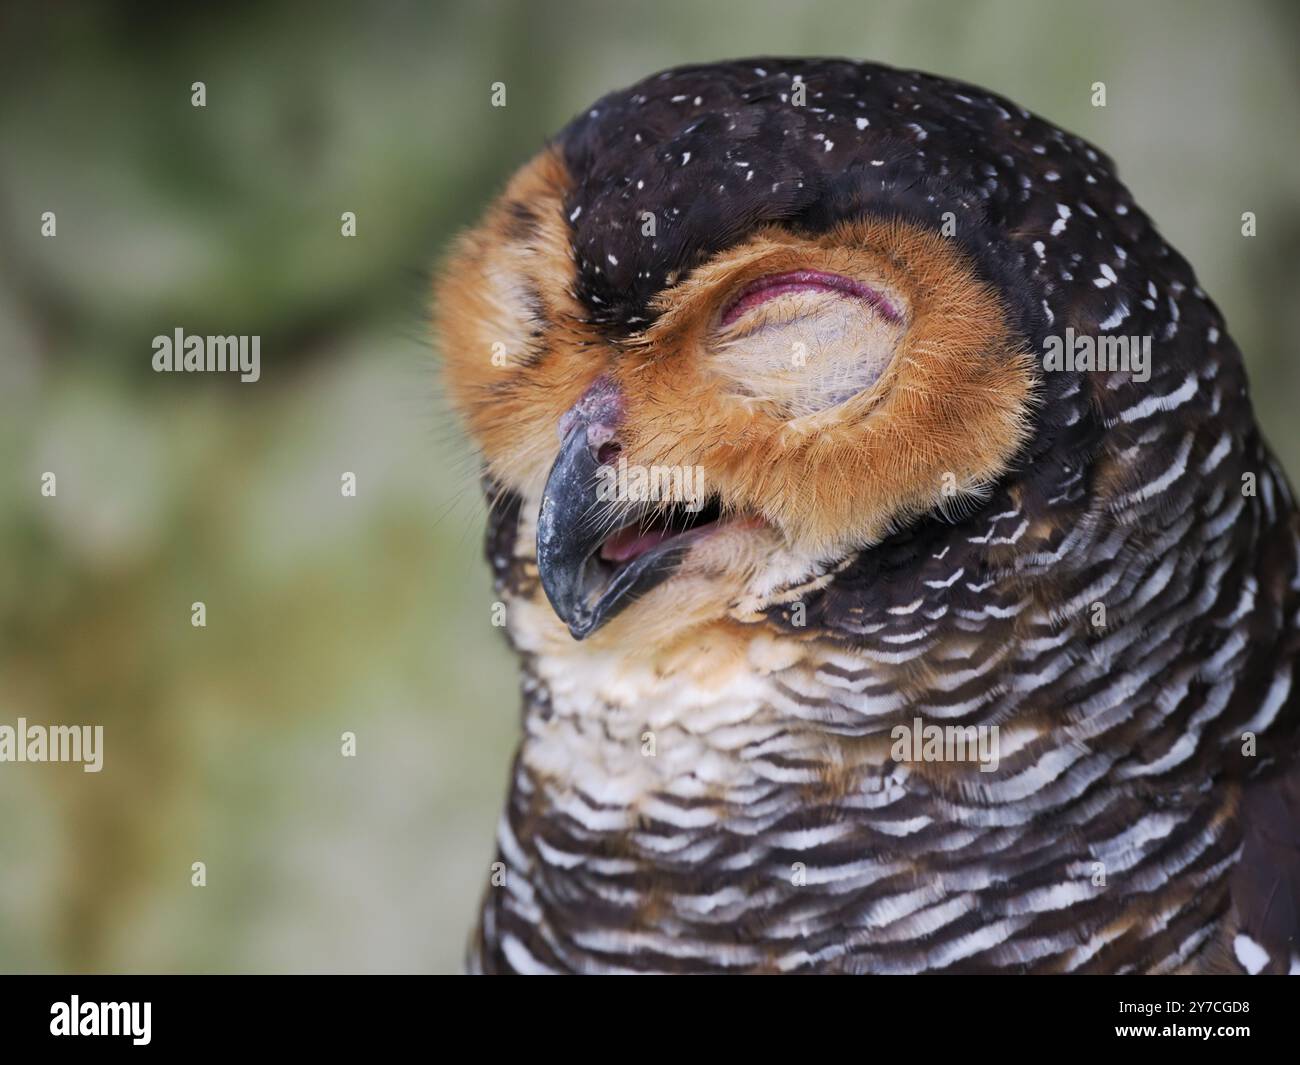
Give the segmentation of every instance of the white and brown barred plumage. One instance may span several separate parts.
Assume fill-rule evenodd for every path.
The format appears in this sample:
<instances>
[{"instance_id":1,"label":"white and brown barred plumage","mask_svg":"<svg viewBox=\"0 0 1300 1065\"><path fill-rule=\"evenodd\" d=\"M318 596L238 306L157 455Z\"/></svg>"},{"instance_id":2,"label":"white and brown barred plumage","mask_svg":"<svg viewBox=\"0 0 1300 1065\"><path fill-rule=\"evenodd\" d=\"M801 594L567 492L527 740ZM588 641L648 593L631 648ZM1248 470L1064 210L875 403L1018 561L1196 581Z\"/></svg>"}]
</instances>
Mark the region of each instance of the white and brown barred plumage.
<instances>
[{"instance_id":1,"label":"white and brown barred plumage","mask_svg":"<svg viewBox=\"0 0 1300 1065\"><path fill-rule=\"evenodd\" d=\"M470 965L477 971L688 972L1285 972L1300 968L1300 773L1297 769L1300 525L1290 488L1255 426L1239 352L1188 263L1163 241L1099 150L998 96L942 78L849 61L762 59L670 70L598 101L523 169L449 261L438 291L438 327L452 395L482 453L491 508L487 551L523 670L524 733L498 843L505 876L488 888ZM703 469L710 507L599 503L590 488L598 466L618 462ZM893 758L890 731L916 721L1000 728L1000 765ZM1066 333L1151 338L1150 372L1044 369L1045 343Z\"/></svg>"}]
</instances>

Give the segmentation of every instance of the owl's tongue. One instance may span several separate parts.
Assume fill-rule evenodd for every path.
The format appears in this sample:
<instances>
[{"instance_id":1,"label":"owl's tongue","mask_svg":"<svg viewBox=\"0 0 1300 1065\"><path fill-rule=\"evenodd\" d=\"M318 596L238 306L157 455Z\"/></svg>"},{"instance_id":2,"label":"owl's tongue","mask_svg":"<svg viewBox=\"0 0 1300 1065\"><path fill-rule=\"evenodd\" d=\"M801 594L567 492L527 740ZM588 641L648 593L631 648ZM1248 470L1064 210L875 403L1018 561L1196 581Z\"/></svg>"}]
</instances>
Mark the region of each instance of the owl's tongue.
<instances>
[{"instance_id":1,"label":"owl's tongue","mask_svg":"<svg viewBox=\"0 0 1300 1065\"><path fill-rule=\"evenodd\" d=\"M698 539L698 534L719 522L722 516L720 502L716 496L693 505L675 504L665 511L659 511L646 516L615 531L604 540L598 552L600 559L617 567L632 563L670 541L683 540L683 546Z\"/></svg>"},{"instance_id":2,"label":"owl's tongue","mask_svg":"<svg viewBox=\"0 0 1300 1065\"><path fill-rule=\"evenodd\" d=\"M600 557L606 561L621 563L633 560L676 534L664 528L643 530L639 525L631 525L615 533L605 540L600 549Z\"/></svg>"}]
</instances>

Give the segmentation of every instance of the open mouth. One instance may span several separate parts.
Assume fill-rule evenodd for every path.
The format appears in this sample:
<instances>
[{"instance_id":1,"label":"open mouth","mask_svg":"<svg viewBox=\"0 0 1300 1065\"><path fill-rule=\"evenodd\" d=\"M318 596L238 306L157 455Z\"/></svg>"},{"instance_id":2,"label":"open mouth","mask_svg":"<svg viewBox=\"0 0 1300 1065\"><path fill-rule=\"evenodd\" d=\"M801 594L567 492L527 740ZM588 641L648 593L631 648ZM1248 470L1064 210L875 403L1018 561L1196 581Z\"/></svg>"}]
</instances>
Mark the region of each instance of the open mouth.
<instances>
[{"instance_id":1,"label":"open mouth","mask_svg":"<svg viewBox=\"0 0 1300 1065\"><path fill-rule=\"evenodd\" d=\"M674 504L666 510L652 513L644 520L635 521L616 530L601 543L588 562L588 570L584 577L590 579L590 590L599 595L620 582L635 578L636 574L671 552L683 552L719 523L722 514L720 501L715 496L701 505Z\"/></svg>"},{"instance_id":2,"label":"open mouth","mask_svg":"<svg viewBox=\"0 0 1300 1065\"><path fill-rule=\"evenodd\" d=\"M536 529L537 573L549 603L575 639L584 639L634 600L668 578L695 543L723 525L722 497L704 491L702 467L626 467L617 437L624 407L618 386L607 376L600 376L559 421L560 450L548 474L539 503ZM671 486L666 492L658 475L667 472ZM632 473L654 475L647 483L636 479ZM683 501L668 503L665 496Z\"/></svg>"},{"instance_id":3,"label":"open mouth","mask_svg":"<svg viewBox=\"0 0 1300 1065\"><path fill-rule=\"evenodd\" d=\"M720 324L725 327L759 306L781 296L805 292L828 292L865 302L890 323L899 323L902 319L900 311L884 293L861 281L842 275L820 271L798 270L762 277L744 287L723 312Z\"/></svg>"},{"instance_id":4,"label":"open mouth","mask_svg":"<svg viewBox=\"0 0 1300 1065\"><path fill-rule=\"evenodd\" d=\"M601 539L590 539L587 556L578 563L574 593L561 599L562 616L576 639L585 637L637 598L669 578L690 547L719 526L723 515L719 498L712 497L700 504L679 503L651 510L636 506L629 511L636 516Z\"/></svg>"},{"instance_id":5,"label":"open mouth","mask_svg":"<svg viewBox=\"0 0 1300 1065\"><path fill-rule=\"evenodd\" d=\"M539 578L550 603L576 640L585 638L636 599L668 578L693 544L718 527L722 518L721 498L709 495L697 502L664 503L603 497L597 486L604 465L588 444L585 427L577 426L567 435L540 502L537 533Z\"/></svg>"},{"instance_id":6,"label":"open mouth","mask_svg":"<svg viewBox=\"0 0 1300 1065\"><path fill-rule=\"evenodd\" d=\"M716 523L721 517L721 502L715 497L701 505L677 504L646 522L634 522L614 532L602 543L596 557L603 563L607 563L616 568L634 561L645 554L677 539L684 534Z\"/></svg>"}]
</instances>

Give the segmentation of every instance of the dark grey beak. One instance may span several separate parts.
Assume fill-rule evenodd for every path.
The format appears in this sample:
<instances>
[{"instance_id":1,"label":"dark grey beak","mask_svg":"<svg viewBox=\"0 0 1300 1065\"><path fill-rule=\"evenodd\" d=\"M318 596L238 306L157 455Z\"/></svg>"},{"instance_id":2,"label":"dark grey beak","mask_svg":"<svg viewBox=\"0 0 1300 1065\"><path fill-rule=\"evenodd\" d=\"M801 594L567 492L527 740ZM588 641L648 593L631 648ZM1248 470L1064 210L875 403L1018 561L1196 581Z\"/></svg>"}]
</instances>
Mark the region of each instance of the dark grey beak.
<instances>
[{"instance_id":1,"label":"dark grey beak","mask_svg":"<svg viewBox=\"0 0 1300 1065\"><path fill-rule=\"evenodd\" d=\"M589 636L634 600L669 577L694 542L716 522L720 512L716 499L711 509L700 500L684 509L655 493L633 492L618 481L627 466L619 460L624 404L618 385L607 375L595 380L579 401L560 420L561 447L543 491L537 525L537 558L541 584L555 612L577 641ZM602 558L602 546L611 535L621 531L636 538L644 532L647 542L637 551L615 548Z\"/></svg>"},{"instance_id":2,"label":"dark grey beak","mask_svg":"<svg viewBox=\"0 0 1300 1065\"><path fill-rule=\"evenodd\" d=\"M613 531L646 519L654 508L644 503L629 503L610 498L601 486L610 484L610 478L600 473L602 465L598 458L600 442L589 440L589 421L580 417L569 427L549 475L542 498L537 525L537 557L541 584L557 616L565 622L574 638L580 640L594 632L640 594L664 579L676 565L680 552L653 551L625 565L615 566L599 558L601 544Z\"/></svg>"}]
</instances>

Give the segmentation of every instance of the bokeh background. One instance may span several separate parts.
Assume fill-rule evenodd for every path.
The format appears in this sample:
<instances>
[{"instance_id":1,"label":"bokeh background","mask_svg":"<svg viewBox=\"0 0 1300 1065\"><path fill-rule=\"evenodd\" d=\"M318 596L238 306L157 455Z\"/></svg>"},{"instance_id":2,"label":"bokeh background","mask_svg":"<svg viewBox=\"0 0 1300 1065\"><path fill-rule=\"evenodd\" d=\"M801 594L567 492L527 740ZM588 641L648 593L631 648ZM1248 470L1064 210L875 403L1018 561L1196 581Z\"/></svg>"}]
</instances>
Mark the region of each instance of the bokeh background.
<instances>
[{"instance_id":1,"label":"bokeh background","mask_svg":"<svg viewBox=\"0 0 1300 1065\"><path fill-rule=\"evenodd\" d=\"M430 274L449 239L554 129L601 94L669 65L753 54L847 54L964 78L1001 92L1100 145L1221 307L1250 364L1260 419L1291 472L1300 474L1300 107L1300 4L1248 2L804 2L608 2L103 4L66 2L0 6L0 720L105 725L105 770L94 776L73 765L0 764L0 971L457 971L485 878L518 720L514 666L491 619L474 461L442 399L426 321ZM261 382L151 372L151 338L181 325L190 333L262 335ZM40 237L41 212L57 212L57 238ZM358 498L340 496L341 472L358 474ZM492 82L506 82L508 107L489 107ZM358 236L340 236L341 212L357 213ZM341 757L341 733L357 733L358 757ZM57 472L57 497L40 496L42 472ZM1092 82L1106 82L1108 107L1090 106ZM193 81L207 83L207 108L190 106ZM194 600L207 603L207 628L189 624ZM206 862L208 886L191 887L191 863ZM1257 212L1258 236L1240 235L1244 210Z\"/></svg>"}]
</instances>

